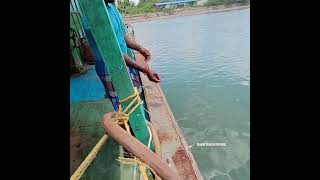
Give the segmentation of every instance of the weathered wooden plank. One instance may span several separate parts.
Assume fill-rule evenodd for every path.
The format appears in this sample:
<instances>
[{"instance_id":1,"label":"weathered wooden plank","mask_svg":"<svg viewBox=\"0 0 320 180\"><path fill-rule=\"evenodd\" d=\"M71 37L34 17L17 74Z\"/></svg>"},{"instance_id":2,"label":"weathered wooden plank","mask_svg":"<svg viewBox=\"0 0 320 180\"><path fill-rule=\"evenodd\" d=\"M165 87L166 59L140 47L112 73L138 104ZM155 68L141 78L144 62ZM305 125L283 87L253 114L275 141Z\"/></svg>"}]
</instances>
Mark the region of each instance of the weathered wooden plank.
<instances>
[{"instance_id":1,"label":"weathered wooden plank","mask_svg":"<svg viewBox=\"0 0 320 180\"><path fill-rule=\"evenodd\" d=\"M121 53L120 48L118 43L107 12L105 4L102 0L80 0L80 4L86 17L88 18L91 30L93 35L102 58L107 66L107 70L109 73L115 89L118 96L121 99L133 94L133 85L129 77L127 67ZM149 135L146 127L144 111L142 105L140 105L139 108L130 115L130 119L129 121L134 134L137 139L141 142L146 145L148 144ZM126 102L122 104L124 108L130 103ZM153 143L151 148L154 149Z\"/></svg>"},{"instance_id":2,"label":"weathered wooden plank","mask_svg":"<svg viewBox=\"0 0 320 180\"><path fill-rule=\"evenodd\" d=\"M195 160L187 144L181 131L171 110L161 89L159 85L148 80L145 76L141 76L142 82L144 86L144 90L146 102L148 106L148 110L150 114L150 120L157 132L161 145L161 153L162 159L167 161L170 165L172 169L178 173L182 179L195 180L204 180L198 168Z\"/></svg>"}]
</instances>

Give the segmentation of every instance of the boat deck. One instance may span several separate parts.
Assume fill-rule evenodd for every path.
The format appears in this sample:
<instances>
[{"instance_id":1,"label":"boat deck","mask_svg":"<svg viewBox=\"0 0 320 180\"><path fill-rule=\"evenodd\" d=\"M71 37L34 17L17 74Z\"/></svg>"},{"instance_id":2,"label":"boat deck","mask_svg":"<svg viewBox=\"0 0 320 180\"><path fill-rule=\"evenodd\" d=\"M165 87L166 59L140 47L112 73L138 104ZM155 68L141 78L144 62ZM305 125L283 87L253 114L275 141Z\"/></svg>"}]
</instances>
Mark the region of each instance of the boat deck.
<instances>
[{"instance_id":1,"label":"boat deck","mask_svg":"<svg viewBox=\"0 0 320 180\"><path fill-rule=\"evenodd\" d=\"M203 179L191 152L171 110L163 92L162 91L160 85L149 81L145 75L141 74L141 78L143 86L146 103L150 114L150 119L158 134L161 145L161 158L168 163L170 167L180 175L182 179L193 180L201 180ZM70 80L70 98L71 104L79 102L89 102L87 101L95 102L100 99L100 101L103 99L104 89L93 67L91 67L85 74L78 77L72 77ZM96 123L100 122L100 118L98 118ZM106 147L106 149L111 149ZM104 157L98 156L102 158Z\"/></svg>"}]
</instances>

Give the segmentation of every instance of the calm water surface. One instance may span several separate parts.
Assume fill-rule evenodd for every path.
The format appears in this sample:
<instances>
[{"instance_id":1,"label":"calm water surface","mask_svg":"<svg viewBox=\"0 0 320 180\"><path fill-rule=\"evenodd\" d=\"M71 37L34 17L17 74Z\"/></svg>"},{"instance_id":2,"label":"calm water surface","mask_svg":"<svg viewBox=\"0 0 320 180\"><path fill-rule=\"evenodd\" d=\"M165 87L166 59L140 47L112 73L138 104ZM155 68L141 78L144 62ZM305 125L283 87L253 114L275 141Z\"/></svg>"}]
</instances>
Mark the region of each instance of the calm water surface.
<instances>
[{"instance_id":1,"label":"calm water surface","mask_svg":"<svg viewBox=\"0 0 320 180\"><path fill-rule=\"evenodd\" d=\"M149 49L152 53L151 67L157 71L162 79L161 86L189 145L205 180L216 179L230 179L245 180L249 179L250 167L250 153L249 149L250 143L250 56L250 9L236 11L208 14L204 15L180 17L179 18L137 23L133 24L136 37L140 43ZM204 142L211 143L226 143L226 147L201 147L196 144Z\"/></svg>"}]
</instances>

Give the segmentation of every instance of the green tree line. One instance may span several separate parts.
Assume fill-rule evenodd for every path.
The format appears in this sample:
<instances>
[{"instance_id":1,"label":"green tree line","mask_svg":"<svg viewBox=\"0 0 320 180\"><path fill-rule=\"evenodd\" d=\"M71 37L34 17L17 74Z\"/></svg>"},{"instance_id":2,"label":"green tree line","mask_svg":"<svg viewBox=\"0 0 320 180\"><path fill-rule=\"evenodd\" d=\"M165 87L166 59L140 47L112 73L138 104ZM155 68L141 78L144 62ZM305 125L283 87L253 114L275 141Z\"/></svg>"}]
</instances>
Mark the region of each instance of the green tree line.
<instances>
[{"instance_id":1,"label":"green tree line","mask_svg":"<svg viewBox=\"0 0 320 180\"><path fill-rule=\"evenodd\" d=\"M171 1L175 1L173 0L140 0L140 2L136 5L128 0L119 0L118 3L118 8L122 14L127 15L136 15L148 13L157 12L166 12L171 11L177 8L179 7L161 8L156 8L154 5L155 3ZM209 0L203 5L205 6L209 6L226 5L235 4L235 3L243 5L247 4L251 1L249 0Z\"/></svg>"}]
</instances>

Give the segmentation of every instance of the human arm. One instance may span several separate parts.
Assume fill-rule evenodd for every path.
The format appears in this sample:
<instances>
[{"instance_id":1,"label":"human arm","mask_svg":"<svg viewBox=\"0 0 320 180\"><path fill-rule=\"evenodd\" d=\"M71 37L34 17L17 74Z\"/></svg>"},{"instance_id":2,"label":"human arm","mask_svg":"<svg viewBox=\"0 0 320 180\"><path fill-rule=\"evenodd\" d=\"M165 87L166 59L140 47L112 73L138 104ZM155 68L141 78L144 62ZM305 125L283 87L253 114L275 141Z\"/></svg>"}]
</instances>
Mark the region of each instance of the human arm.
<instances>
[{"instance_id":1,"label":"human arm","mask_svg":"<svg viewBox=\"0 0 320 180\"><path fill-rule=\"evenodd\" d=\"M128 66L137 70L144 73L149 79L149 80L154 82L159 83L160 81L159 75L153 70L148 67L147 63L146 63L143 65L138 64L137 62L132 59L126 54L123 55L125 61L127 65Z\"/></svg>"},{"instance_id":2,"label":"human arm","mask_svg":"<svg viewBox=\"0 0 320 180\"><path fill-rule=\"evenodd\" d=\"M139 44L128 35L123 36L125 37L125 40L128 47L135 50L139 52L145 57L145 61L149 61L151 59L151 55L150 51L145 48Z\"/></svg>"}]
</instances>

